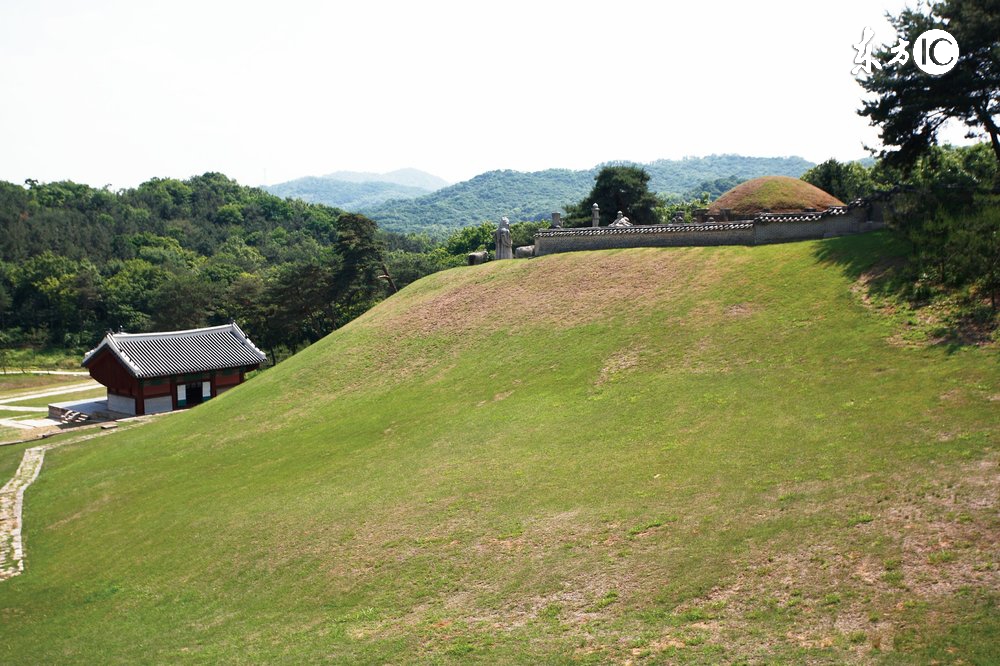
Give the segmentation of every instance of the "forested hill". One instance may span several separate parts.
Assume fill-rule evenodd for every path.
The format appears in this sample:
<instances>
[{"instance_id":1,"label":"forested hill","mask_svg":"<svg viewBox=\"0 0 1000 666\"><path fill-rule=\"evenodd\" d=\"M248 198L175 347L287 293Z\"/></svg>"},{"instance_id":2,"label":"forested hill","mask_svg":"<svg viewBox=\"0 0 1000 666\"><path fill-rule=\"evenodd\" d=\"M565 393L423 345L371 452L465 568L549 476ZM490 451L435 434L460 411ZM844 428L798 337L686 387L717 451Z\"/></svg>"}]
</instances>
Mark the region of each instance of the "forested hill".
<instances>
[{"instance_id":1,"label":"forested hill","mask_svg":"<svg viewBox=\"0 0 1000 666\"><path fill-rule=\"evenodd\" d=\"M395 231L425 231L435 235L442 235L455 229L507 216L513 220L538 220L546 218L553 212L563 212L567 204L576 203L589 192L600 166L587 170L552 169L529 173L507 170L486 172L471 179L414 199L392 200L359 210L377 221L383 228ZM698 196L703 190L715 195L744 180L765 175L783 175L799 177L815 164L799 157L758 158L735 155L713 155L705 157L690 157L679 160L660 160L640 165L651 175L650 188L662 195L677 197ZM628 161L614 164L634 164Z\"/></svg>"},{"instance_id":2,"label":"forested hill","mask_svg":"<svg viewBox=\"0 0 1000 666\"><path fill-rule=\"evenodd\" d=\"M652 190L663 195L687 195L699 193L699 189L715 180L736 177L741 181L768 175L782 175L798 178L815 164L800 157L748 157L730 154L704 156L702 157L688 157L678 160L668 160L664 159L641 165L651 176L649 185Z\"/></svg>"},{"instance_id":3,"label":"forested hill","mask_svg":"<svg viewBox=\"0 0 1000 666\"><path fill-rule=\"evenodd\" d=\"M0 181L0 348L27 345L84 349L96 343L107 328L122 328L131 332L181 329L236 320L266 351L313 342L355 316L386 295L384 281L379 279L381 256L375 223L365 217L321 205L283 199L255 188L245 187L216 172L183 180L153 179L136 188L114 192L71 182L39 183L30 180L27 187Z\"/></svg>"},{"instance_id":4,"label":"forested hill","mask_svg":"<svg viewBox=\"0 0 1000 666\"><path fill-rule=\"evenodd\" d=\"M475 225L487 220L498 220L502 215L518 221L542 219L554 211L562 211L565 205L582 196L591 188L596 171L577 171L562 169L551 169L544 171L527 173L508 170L488 172L424 196L413 199L388 201L382 204L362 209L365 214L378 222L385 229L402 232L412 231L427 232L433 235L443 235L458 228Z\"/></svg>"}]
</instances>

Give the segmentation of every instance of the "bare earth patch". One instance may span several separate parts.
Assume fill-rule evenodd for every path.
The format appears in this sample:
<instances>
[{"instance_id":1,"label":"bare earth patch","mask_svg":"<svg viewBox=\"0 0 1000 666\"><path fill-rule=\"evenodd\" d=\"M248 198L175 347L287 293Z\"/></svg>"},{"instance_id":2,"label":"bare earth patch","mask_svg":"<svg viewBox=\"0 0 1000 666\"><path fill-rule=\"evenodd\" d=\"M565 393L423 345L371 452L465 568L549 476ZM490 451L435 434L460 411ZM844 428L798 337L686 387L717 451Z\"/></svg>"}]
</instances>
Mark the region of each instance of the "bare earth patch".
<instances>
[{"instance_id":1,"label":"bare earth patch","mask_svg":"<svg viewBox=\"0 0 1000 666\"><path fill-rule=\"evenodd\" d=\"M726 308L726 316L738 318L748 316L753 313L753 308L751 303L738 303L730 306Z\"/></svg>"},{"instance_id":2,"label":"bare earth patch","mask_svg":"<svg viewBox=\"0 0 1000 666\"><path fill-rule=\"evenodd\" d=\"M640 350L631 347L626 349L620 350L608 358L601 370L597 379L594 386L601 386L610 381L622 373L634 368L639 364Z\"/></svg>"}]
</instances>

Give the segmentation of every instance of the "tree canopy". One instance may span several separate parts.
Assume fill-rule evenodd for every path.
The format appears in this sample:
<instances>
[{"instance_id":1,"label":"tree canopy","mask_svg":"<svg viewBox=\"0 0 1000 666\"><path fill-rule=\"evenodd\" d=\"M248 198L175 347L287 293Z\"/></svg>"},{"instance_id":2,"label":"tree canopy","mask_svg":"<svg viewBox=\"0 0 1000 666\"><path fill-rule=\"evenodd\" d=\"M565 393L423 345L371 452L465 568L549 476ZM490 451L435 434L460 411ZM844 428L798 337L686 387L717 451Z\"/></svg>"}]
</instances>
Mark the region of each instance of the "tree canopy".
<instances>
[{"instance_id":1,"label":"tree canopy","mask_svg":"<svg viewBox=\"0 0 1000 666\"><path fill-rule=\"evenodd\" d=\"M620 210L634 224L656 224L661 221L655 209L664 205L663 201L649 190L648 186L650 175L640 167L629 165L623 166L606 166L595 176L595 183L590 193L578 203L567 207L567 226L588 226L591 222L592 204L597 203L600 210L600 220L602 225L610 224Z\"/></svg>"},{"instance_id":2,"label":"tree canopy","mask_svg":"<svg viewBox=\"0 0 1000 666\"><path fill-rule=\"evenodd\" d=\"M295 348L319 338L364 311L388 293L379 270L385 254L376 224L367 218L319 205L285 200L239 184L216 172L184 180L155 178L133 189L114 192L69 182L41 183L29 180L27 188L0 181L0 326L9 345L42 344L79 349L94 345L109 327L134 332L195 327L237 319L252 337L273 352L276 347Z\"/></svg>"},{"instance_id":3,"label":"tree canopy","mask_svg":"<svg viewBox=\"0 0 1000 666\"><path fill-rule=\"evenodd\" d=\"M806 171L800 178L846 203L860 197L870 194L876 189L869 170L857 162L850 162L842 163L834 159L830 159Z\"/></svg>"},{"instance_id":4,"label":"tree canopy","mask_svg":"<svg viewBox=\"0 0 1000 666\"><path fill-rule=\"evenodd\" d=\"M880 128L880 137L884 146L881 155L888 165L909 169L937 140L937 133L949 119L959 120L970 129L970 135L988 135L996 160L1000 164L1000 132L997 121L1000 110L1000 7L995 0L948 0L917 9L905 9L897 16L887 15L900 38L913 46L923 32L932 29L946 29L958 42L960 53L957 64L944 75L931 76L912 63L872 70L872 74L860 79L860 84L871 96L858 112ZM892 60L891 50L883 50L875 55L880 62Z\"/></svg>"}]
</instances>

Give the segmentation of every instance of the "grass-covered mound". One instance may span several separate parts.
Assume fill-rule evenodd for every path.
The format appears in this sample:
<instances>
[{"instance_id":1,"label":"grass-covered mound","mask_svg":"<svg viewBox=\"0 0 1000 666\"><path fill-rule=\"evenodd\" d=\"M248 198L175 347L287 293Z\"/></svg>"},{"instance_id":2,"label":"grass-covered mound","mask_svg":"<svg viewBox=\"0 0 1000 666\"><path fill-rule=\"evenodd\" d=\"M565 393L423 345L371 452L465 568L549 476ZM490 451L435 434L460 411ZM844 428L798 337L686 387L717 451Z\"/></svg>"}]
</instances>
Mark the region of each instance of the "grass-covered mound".
<instances>
[{"instance_id":1,"label":"grass-covered mound","mask_svg":"<svg viewBox=\"0 0 1000 666\"><path fill-rule=\"evenodd\" d=\"M206 405L132 430L52 451L26 498L27 572L0 585L0 663L428 662L536 663L647 662L997 662L998 648L997 412L1000 378L995 349L930 347L896 336L905 322L865 303L862 273L892 248L883 235L761 247L647 249L565 254L457 269L425 278L306 351Z\"/></svg>"},{"instance_id":2,"label":"grass-covered mound","mask_svg":"<svg viewBox=\"0 0 1000 666\"><path fill-rule=\"evenodd\" d=\"M740 184L726 192L710 205L710 213L717 216L724 209L731 209L735 215L750 215L766 210L772 212L796 212L811 208L822 211L831 206L844 206L843 202L819 188L802 180L785 176L768 176L750 180Z\"/></svg>"}]
</instances>

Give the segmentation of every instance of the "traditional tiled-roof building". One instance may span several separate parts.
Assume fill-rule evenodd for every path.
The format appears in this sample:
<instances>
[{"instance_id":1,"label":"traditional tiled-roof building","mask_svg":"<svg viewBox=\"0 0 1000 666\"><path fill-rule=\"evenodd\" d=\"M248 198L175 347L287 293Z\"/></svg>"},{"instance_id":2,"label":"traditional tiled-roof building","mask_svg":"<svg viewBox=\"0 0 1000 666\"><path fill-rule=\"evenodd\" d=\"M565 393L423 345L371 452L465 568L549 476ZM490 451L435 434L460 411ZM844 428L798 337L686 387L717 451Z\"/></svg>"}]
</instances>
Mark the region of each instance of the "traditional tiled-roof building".
<instances>
[{"instance_id":1,"label":"traditional tiled-roof building","mask_svg":"<svg viewBox=\"0 0 1000 666\"><path fill-rule=\"evenodd\" d=\"M107 387L108 409L114 412L136 415L159 413L193 406L218 395L243 381L247 371L259 368L267 356L251 342L235 323L227 325L181 331L135 334L109 332L97 347L85 355L82 364L98 382Z\"/></svg>"}]
</instances>

